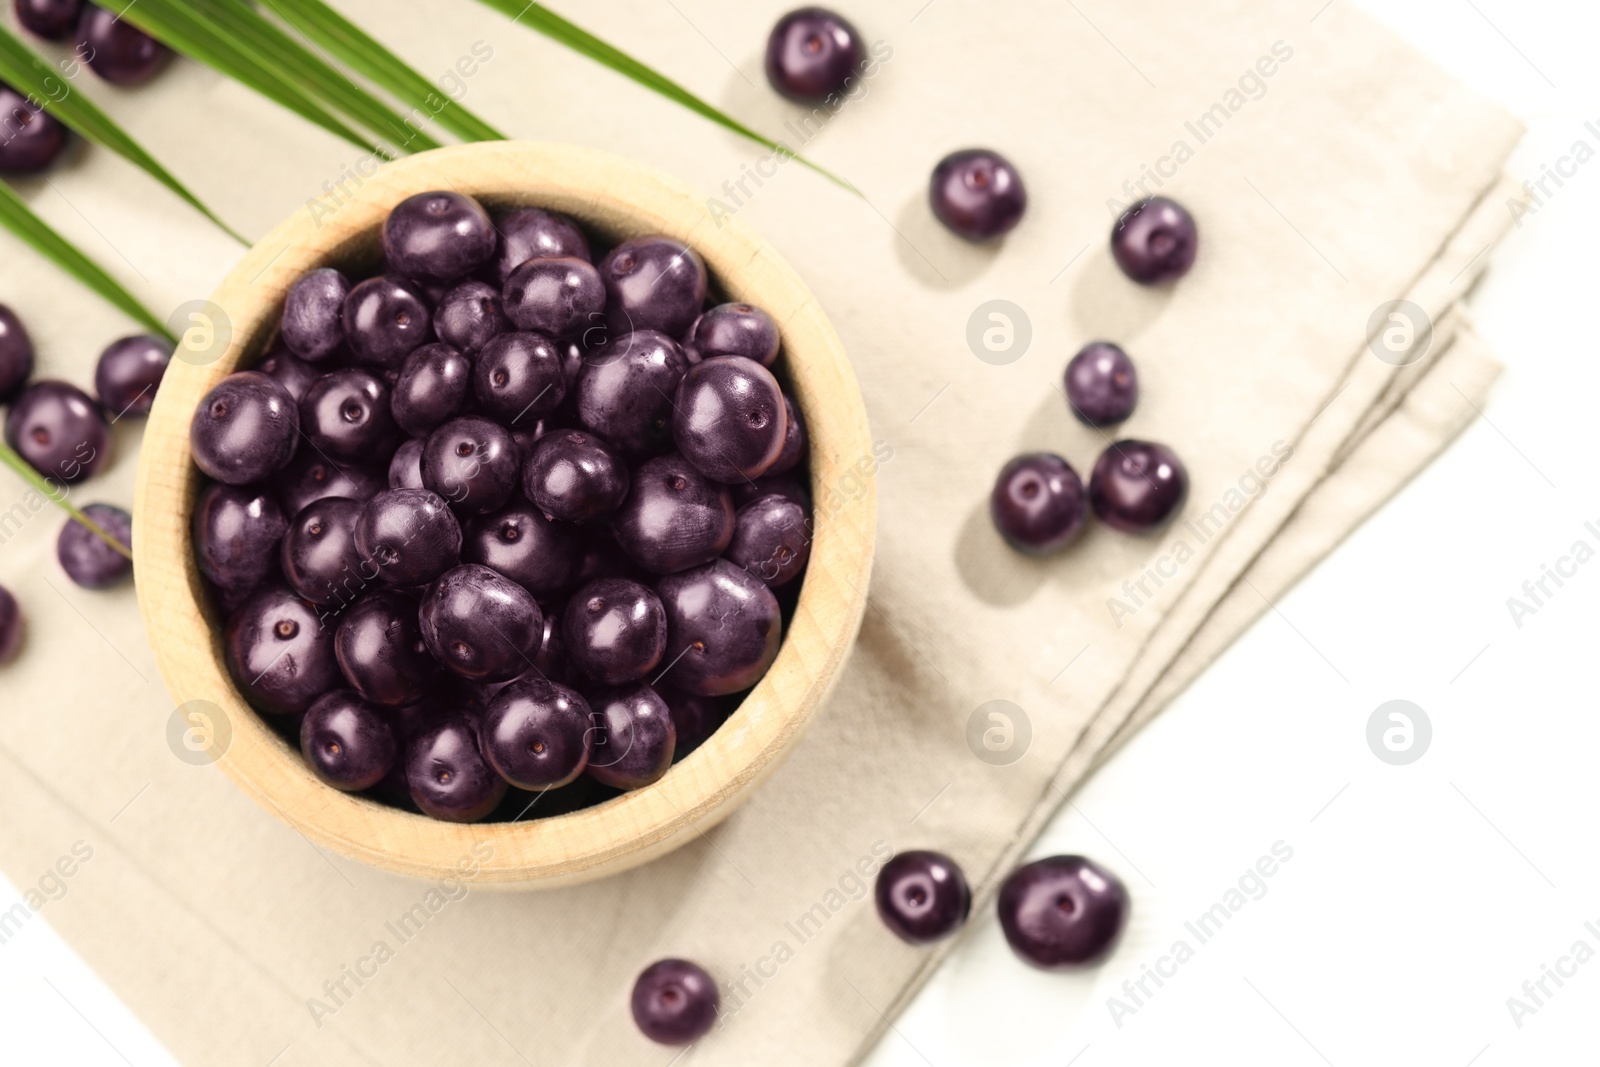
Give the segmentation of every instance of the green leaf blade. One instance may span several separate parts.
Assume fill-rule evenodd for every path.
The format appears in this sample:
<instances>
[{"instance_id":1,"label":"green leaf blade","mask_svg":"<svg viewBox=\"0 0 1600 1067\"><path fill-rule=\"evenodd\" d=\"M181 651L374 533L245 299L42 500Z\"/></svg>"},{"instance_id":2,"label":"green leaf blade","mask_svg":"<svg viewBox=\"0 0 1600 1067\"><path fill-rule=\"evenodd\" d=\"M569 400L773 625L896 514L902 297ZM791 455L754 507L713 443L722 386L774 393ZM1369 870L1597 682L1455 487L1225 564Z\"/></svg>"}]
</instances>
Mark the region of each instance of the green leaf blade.
<instances>
[{"instance_id":1,"label":"green leaf blade","mask_svg":"<svg viewBox=\"0 0 1600 1067\"><path fill-rule=\"evenodd\" d=\"M298 84L256 57L185 6L161 0L142 0L123 11L122 18L181 54L209 66L357 147L389 159L392 154L342 121Z\"/></svg>"},{"instance_id":2,"label":"green leaf blade","mask_svg":"<svg viewBox=\"0 0 1600 1067\"><path fill-rule=\"evenodd\" d=\"M36 215L8 184L0 181L0 223L51 261L154 333L176 343L176 339L161 320L109 274Z\"/></svg>"},{"instance_id":3,"label":"green leaf blade","mask_svg":"<svg viewBox=\"0 0 1600 1067\"><path fill-rule=\"evenodd\" d=\"M265 0L266 6L294 30L404 102L420 109L425 108L430 97L441 97L437 87L380 43L321 0ZM466 141L505 140L505 135L455 101L445 98L445 104L433 116L441 125Z\"/></svg>"},{"instance_id":4,"label":"green leaf blade","mask_svg":"<svg viewBox=\"0 0 1600 1067\"><path fill-rule=\"evenodd\" d=\"M9 467L31 486L52 502L63 509L72 519L100 538L121 555L131 561L133 557L130 548L112 536L68 500L66 487L55 484L40 474L17 453L8 446L0 442L0 462Z\"/></svg>"},{"instance_id":5,"label":"green leaf blade","mask_svg":"<svg viewBox=\"0 0 1600 1067\"><path fill-rule=\"evenodd\" d=\"M58 98L52 87L63 85L53 70L8 29L0 26L0 80L8 83L86 139L115 152L142 169L208 218L230 236L246 245L251 243L229 226L88 98L70 90Z\"/></svg>"},{"instance_id":6,"label":"green leaf blade","mask_svg":"<svg viewBox=\"0 0 1600 1067\"><path fill-rule=\"evenodd\" d=\"M538 3L526 3L522 0L480 0L486 5L595 61L739 135L793 159L839 186L859 196L860 192L854 185L788 148L757 132L680 86L664 75L591 34Z\"/></svg>"},{"instance_id":7,"label":"green leaf blade","mask_svg":"<svg viewBox=\"0 0 1600 1067\"><path fill-rule=\"evenodd\" d=\"M336 109L374 133L393 138L403 151L418 151L440 147L440 143L411 124L355 82L349 75L291 38L282 30L263 16L254 6L234 0L152 0L159 8L183 8L224 38L308 88L323 104Z\"/></svg>"}]
</instances>

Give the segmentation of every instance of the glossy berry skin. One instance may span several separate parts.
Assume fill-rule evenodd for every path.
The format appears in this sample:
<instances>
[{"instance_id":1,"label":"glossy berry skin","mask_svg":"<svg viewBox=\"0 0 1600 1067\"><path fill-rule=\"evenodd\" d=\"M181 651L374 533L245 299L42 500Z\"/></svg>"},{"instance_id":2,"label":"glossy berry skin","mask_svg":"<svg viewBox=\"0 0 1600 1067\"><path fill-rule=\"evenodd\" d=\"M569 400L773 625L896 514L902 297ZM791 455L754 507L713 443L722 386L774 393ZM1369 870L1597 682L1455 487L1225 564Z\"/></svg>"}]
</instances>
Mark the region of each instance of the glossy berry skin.
<instances>
[{"instance_id":1,"label":"glossy berry skin","mask_svg":"<svg viewBox=\"0 0 1600 1067\"><path fill-rule=\"evenodd\" d=\"M580 430L563 430L544 435L531 446L522 470L522 489L528 499L552 518L569 522L585 522L613 512L626 498L630 484L629 473L620 456L598 437Z\"/></svg>"},{"instance_id":2,"label":"glossy berry skin","mask_svg":"<svg viewBox=\"0 0 1600 1067\"><path fill-rule=\"evenodd\" d=\"M58 119L33 103L8 85L0 84L0 173L18 175L35 174L48 168L60 155L68 140L68 130Z\"/></svg>"},{"instance_id":3,"label":"glossy berry skin","mask_svg":"<svg viewBox=\"0 0 1600 1067\"><path fill-rule=\"evenodd\" d=\"M1130 905L1125 887L1115 876L1082 856L1054 856L1028 863L1010 874L1000 888L997 905L1002 930L1013 951L1025 961L1045 970L1089 964L1107 955L1125 925Z\"/></svg>"},{"instance_id":4,"label":"glossy berry skin","mask_svg":"<svg viewBox=\"0 0 1600 1067\"><path fill-rule=\"evenodd\" d=\"M665 334L653 330L623 335L593 353L578 380L576 403L578 417L584 428L608 441L628 456L649 456L665 451L672 446L673 401L679 385L690 365L680 346Z\"/></svg>"},{"instance_id":5,"label":"glossy berry skin","mask_svg":"<svg viewBox=\"0 0 1600 1067\"><path fill-rule=\"evenodd\" d=\"M1085 425L1106 426L1122 422L1131 415L1137 403L1139 392L1137 373L1131 360L1120 346L1106 342L1093 342L1082 349L1068 364L1064 375L1066 396L1073 412Z\"/></svg>"},{"instance_id":6,"label":"glossy berry skin","mask_svg":"<svg viewBox=\"0 0 1600 1067\"><path fill-rule=\"evenodd\" d=\"M587 770L589 775L604 784L623 790L638 789L659 780L671 766L675 749L676 730L667 705L655 690L643 683L620 688L599 690L591 695L594 745Z\"/></svg>"},{"instance_id":7,"label":"glossy berry skin","mask_svg":"<svg viewBox=\"0 0 1600 1067\"><path fill-rule=\"evenodd\" d=\"M412 800L423 813L439 820L464 823L480 821L493 812L507 793L508 784L489 764L480 751L477 727L464 715L449 715L441 721L427 727L410 740L406 749L406 780Z\"/></svg>"},{"instance_id":8,"label":"glossy berry skin","mask_svg":"<svg viewBox=\"0 0 1600 1067\"><path fill-rule=\"evenodd\" d=\"M242 595L249 592L270 576L279 559L280 546L288 525L275 497L256 486L237 487L214 483L202 490L195 503L192 520L192 534L197 565L204 576L225 593Z\"/></svg>"},{"instance_id":9,"label":"glossy berry skin","mask_svg":"<svg viewBox=\"0 0 1600 1067\"><path fill-rule=\"evenodd\" d=\"M417 599L407 593L379 588L367 593L340 614L334 644L336 658L346 682L367 701L387 707L397 707L411 703L425 694L437 671L421 635Z\"/></svg>"},{"instance_id":10,"label":"glossy berry skin","mask_svg":"<svg viewBox=\"0 0 1600 1067\"><path fill-rule=\"evenodd\" d=\"M65 521L57 540L57 558L63 570L74 583L84 588L100 589L115 585L133 574L132 562L83 525L70 518ZM85 506L82 510L89 519L126 548L132 548L131 516L126 510L109 505L96 503Z\"/></svg>"},{"instance_id":11,"label":"glossy berry skin","mask_svg":"<svg viewBox=\"0 0 1600 1067\"><path fill-rule=\"evenodd\" d=\"M399 435L392 416L390 388L384 380L365 370L346 368L325 374L312 383L299 405L301 431L317 451L333 460L352 461L375 458L391 452Z\"/></svg>"},{"instance_id":12,"label":"glossy berry skin","mask_svg":"<svg viewBox=\"0 0 1600 1067\"><path fill-rule=\"evenodd\" d=\"M726 303L712 308L701 315L688 334L688 340L703 358L722 356L742 356L769 368L775 364L780 350L780 335L776 324L764 310L745 303Z\"/></svg>"},{"instance_id":13,"label":"glossy berry skin","mask_svg":"<svg viewBox=\"0 0 1600 1067\"><path fill-rule=\"evenodd\" d=\"M985 149L966 149L949 154L937 165L930 180L929 199L934 214L946 227L959 236L973 242L993 240L1011 231L1021 220L1027 205L1027 194L1020 175L1012 164L998 153Z\"/></svg>"},{"instance_id":14,"label":"glossy berry skin","mask_svg":"<svg viewBox=\"0 0 1600 1067\"><path fill-rule=\"evenodd\" d=\"M300 747L308 765L321 781L343 791L358 791L374 787L390 773L399 758L399 745L393 728L384 714L350 690L335 690L323 696L309 707L300 729Z\"/></svg>"},{"instance_id":15,"label":"glossy berry skin","mask_svg":"<svg viewBox=\"0 0 1600 1067\"><path fill-rule=\"evenodd\" d=\"M607 321L616 336L632 331L656 330L673 337L682 336L702 312L708 287L708 273L699 255L683 243L665 236L644 236L628 239L614 248L601 263L598 270L605 286Z\"/></svg>"},{"instance_id":16,"label":"glossy berry skin","mask_svg":"<svg viewBox=\"0 0 1600 1067\"><path fill-rule=\"evenodd\" d=\"M7 443L41 474L57 482L74 483L98 473L110 460L110 436L108 424L99 406L80 389L65 382L44 379L27 386L15 398L6 419L5 436Z\"/></svg>"},{"instance_id":17,"label":"glossy berry skin","mask_svg":"<svg viewBox=\"0 0 1600 1067\"><path fill-rule=\"evenodd\" d=\"M298 513L288 525L281 546L281 567L285 579L294 590L313 604L325 607L342 607L350 603L371 580L371 564L365 564L355 540L355 528L364 504L346 498L330 497L314 502Z\"/></svg>"},{"instance_id":18,"label":"glossy berry skin","mask_svg":"<svg viewBox=\"0 0 1600 1067\"><path fill-rule=\"evenodd\" d=\"M414 438L403 442L395 452L388 469L388 488L403 488L420 489L424 488L421 473L421 458L426 439Z\"/></svg>"},{"instance_id":19,"label":"glossy berry skin","mask_svg":"<svg viewBox=\"0 0 1600 1067\"><path fill-rule=\"evenodd\" d=\"M314 500L335 496L352 499L363 503L388 485L381 474L354 464L337 464L323 457L308 446L303 446L289 465L274 478L273 485L280 506L286 516L293 516Z\"/></svg>"},{"instance_id":20,"label":"glossy berry skin","mask_svg":"<svg viewBox=\"0 0 1600 1067\"><path fill-rule=\"evenodd\" d=\"M635 471L629 493L613 520L613 535L630 558L653 574L669 574L708 563L726 551L733 535L735 514L729 489L704 477L681 456L669 455L647 461Z\"/></svg>"},{"instance_id":21,"label":"glossy berry skin","mask_svg":"<svg viewBox=\"0 0 1600 1067\"><path fill-rule=\"evenodd\" d=\"M1161 197L1154 197L1134 203L1118 220L1111 234L1111 250L1118 265L1129 278L1143 285L1159 285L1173 282L1187 273L1194 263L1198 248L1198 231L1194 220L1188 211L1174 201Z\"/></svg>"},{"instance_id":22,"label":"glossy berry skin","mask_svg":"<svg viewBox=\"0 0 1600 1067\"><path fill-rule=\"evenodd\" d=\"M767 468L762 477L769 477L787 473L796 469L807 458L808 440L801 415L789 394L784 394L785 422L784 440L778 458Z\"/></svg>"},{"instance_id":23,"label":"glossy berry skin","mask_svg":"<svg viewBox=\"0 0 1600 1067\"><path fill-rule=\"evenodd\" d=\"M961 868L947 856L934 851L911 851L895 854L878 873L875 888L875 901L879 917L896 936L910 944L923 944L941 939L955 932L965 921L970 911L971 893Z\"/></svg>"},{"instance_id":24,"label":"glossy berry skin","mask_svg":"<svg viewBox=\"0 0 1600 1067\"><path fill-rule=\"evenodd\" d=\"M18 22L30 32L46 40L61 41L69 39L77 25L83 6L83 0L15 0L14 11Z\"/></svg>"},{"instance_id":25,"label":"glossy berry skin","mask_svg":"<svg viewBox=\"0 0 1600 1067\"><path fill-rule=\"evenodd\" d=\"M482 728L484 754L495 771L517 788L534 791L563 786L575 781L587 767L592 748L591 709L583 697L571 689L533 674L515 681L499 691L486 708Z\"/></svg>"},{"instance_id":26,"label":"glossy berry skin","mask_svg":"<svg viewBox=\"0 0 1600 1067\"><path fill-rule=\"evenodd\" d=\"M172 345L163 339L146 335L124 337L114 342L103 351L97 364L95 386L101 405L112 418L147 415L173 353Z\"/></svg>"},{"instance_id":27,"label":"glossy berry skin","mask_svg":"<svg viewBox=\"0 0 1600 1067\"><path fill-rule=\"evenodd\" d=\"M253 370L231 374L210 391L197 408L190 427L191 450L197 466L213 479L237 486L256 482L285 467L293 456L300 441L299 407L281 384L267 375Z\"/></svg>"},{"instance_id":28,"label":"glossy berry skin","mask_svg":"<svg viewBox=\"0 0 1600 1067\"><path fill-rule=\"evenodd\" d=\"M1084 486L1078 473L1060 456L1049 453L1027 453L1014 458L1003 467L996 479L990 498L990 516L997 530L1010 546L1022 552L1041 555L1057 551L1074 541L1082 532L1087 511Z\"/></svg>"},{"instance_id":29,"label":"glossy berry skin","mask_svg":"<svg viewBox=\"0 0 1600 1067\"><path fill-rule=\"evenodd\" d=\"M501 238L494 263L495 278L503 287L515 268L532 258L541 256L572 257L592 262L590 246L581 229L569 217L535 208L522 208L500 216L496 221Z\"/></svg>"},{"instance_id":30,"label":"glossy berry skin","mask_svg":"<svg viewBox=\"0 0 1600 1067\"><path fill-rule=\"evenodd\" d=\"M295 355L286 346L278 343L255 369L275 379L289 394L297 406L315 381L322 375L322 371Z\"/></svg>"},{"instance_id":31,"label":"glossy berry skin","mask_svg":"<svg viewBox=\"0 0 1600 1067\"><path fill-rule=\"evenodd\" d=\"M344 273L332 268L317 268L301 276L288 291L280 321L280 336L285 344L301 358L309 362L322 362L334 354L344 343L342 316L343 306L352 286Z\"/></svg>"},{"instance_id":32,"label":"glossy berry skin","mask_svg":"<svg viewBox=\"0 0 1600 1067\"><path fill-rule=\"evenodd\" d=\"M467 354L474 354L498 334L512 331L513 327L504 310L501 290L481 281L471 280L459 284L444 295L434 310L433 325L436 334L441 341Z\"/></svg>"},{"instance_id":33,"label":"glossy berry skin","mask_svg":"<svg viewBox=\"0 0 1600 1067\"><path fill-rule=\"evenodd\" d=\"M568 661L590 679L610 687L644 679L661 664L667 641L666 617L660 601L652 591L636 582L620 578L601 578L582 587L569 599L561 624Z\"/></svg>"},{"instance_id":34,"label":"glossy berry skin","mask_svg":"<svg viewBox=\"0 0 1600 1067\"><path fill-rule=\"evenodd\" d=\"M536 257L513 269L504 287L504 311L517 329L558 337L580 332L588 326L602 324L607 293L596 268L585 259L570 257Z\"/></svg>"},{"instance_id":35,"label":"glossy berry skin","mask_svg":"<svg viewBox=\"0 0 1600 1067\"><path fill-rule=\"evenodd\" d=\"M571 588L576 581L581 560L581 545L575 528L551 520L527 501L514 497L504 508L470 521L466 529L462 561L490 567L540 598L555 597Z\"/></svg>"},{"instance_id":36,"label":"glossy berry skin","mask_svg":"<svg viewBox=\"0 0 1600 1067\"><path fill-rule=\"evenodd\" d=\"M529 670L543 634L543 616L534 596L510 579L483 565L465 564L443 574L425 593L419 612L423 640L438 663L462 677L479 682L508 681Z\"/></svg>"},{"instance_id":37,"label":"glossy berry skin","mask_svg":"<svg viewBox=\"0 0 1600 1067\"><path fill-rule=\"evenodd\" d=\"M706 476L720 482L737 483L758 477L774 464L781 453L785 439L787 415L782 392L774 376L758 363L741 356L709 358L689 368L676 390L672 432L680 453Z\"/></svg>"},{"instance_id":38,"label":"glossy berry skin","mask_svg":"<svg viewBox=\"0 0 1600 1067\"><path fill-rule=\"evenodd\" d=\"M497 233L489 215L475 199L455 192L431 191L410 196L392 210L384 225L383 243L389 269L405 277L428 282L449 282L463 277L489 261L496 253Z\"/></svg>"},{"instance_id":39,"label":"glossy berry skin","mask_svg":"<svg viewBox=\"0 0 1600 1067\"><path fill-rule=\"evenodd\" d=\"M392 489L378 492L365 503L356 527L356 543L369 573L376 564L378 579L393 586L410 587L428 583L456 565L460 556L462 533L457 519L444 499L425 489Z\"/></svg>"},{"instance_id":40,"label":"glossy berry skin","mask_svg":"<svg viewBox=\"0 0 1600 1067\"><path fill-rule=\"evenodd\" d=\"M423 448L420 471L424 486L443 497L460 516L467 517L495 511L506 503L519 484L521 462L519 452L509 433L498 424L477 415L451 419L429 435Z\"/></svg>"},{"instance_id":41,"label":"glossy berry skin","mask_svg":"<svg viewBox=\"0 0 1600 1067\"><path fill-rule=\"evenodd\" d=\"M430 339L432 333L430 313L422 291L413 283L396 275L384 275L363 280L352 288L340 310L344 337L357 360L383 368L398 367L407 355Z\"/></svg>"},{"instance_id":42,"label":"glossy berry skin","mask_svg":"<svg viewBox=\"0 0 1600 1067\"><path fill-rule=\"evenodd\" d=\"M660 579L656 587L668 619L668 661L680 654L661 681L689 693L710 696L728 695L752 687L766 672L776 658L781 640L781 620L777 599L764 583L729 561L718 559L710 564Z\"/></svg>"},{"instance_id":43,"label":"glossy berry skin","mask_svg":"<svg viewBox=\"0 0 1600 1067\"><path fill-rule=\"evenodd\" d=\"M1088 500L1096 516L1107 525L1124 532L1143 533L1161 528L1180 510L1187 496L1189 481L1186 469L1173 451L1163 444L1133 440L1122 440L1113 443L1101 454L1092 472L1088 489Z\"/></svg>"},{"instance_id":44,"label":"glossy berry skin","mask_svg":"<svg viewBox=\"0 0 1600 1067\"><path fill-rule=\"evenodd\" d=\"M823 103L833 94L844 92L851 78L858 75L865 58L861 37L854 27L841 16L820 7L806 7L789 13L779 20L770 35L766 53L765 68L769 83L776 92L793 102L814 105Z\"/></svg>"},{"instance_id":45,"label":"glossy berry skin","mask_svg":"<svg viewBox=\"0 0 1600 1067\"><path fill-rule=\"evenodd\" d=\"M444 423L464 413L472 399L473 360L452 345L441 343L431 343L414 350L404 361L390 394L390 409L394 422L410 437L425 437Z\"/></svg>"},{"instance_id":46,"label":"glossy berry skin","mask_svg":"<svg viewBox=\"0 0 1600 1067\"><path fill-rule=\"evenodd\" d=\"M8 403L26 382L33 372L35 357L34 348L30 337L21 321L9 307L0 304L0 404Z\"/></svg>"},{"instance_id":47,"label":"glossy berry skin","mask_svg":"<svg viewBox=\"0 0 1600 1067\"><path fill-rule=\"evenodd\" d=\"M5 587L0 587L0 666L13 660L21 646L25 629L25 620L18 603L13 595Z\"/></svg>"},{"instance_id":48,"label":"glossy berry skin","mask_svg":"<svg viewBox=\"0 0 1600 1067\"><path fill-rule=\"evenodd\" d=\"M802 575L808 560L812 533L808 514L804 508L785 497L774 494L760 498L745 505L736 512L734 535L726 554L728 559L772 588L784 586Z\"/></svg>"},{"instance_id":49,"label":"glossy berry skin","mask_svg":"<svg viewBox=\"0 0 1600 1067\"><path fill-rule=\"evenodd\" d=\"M85 56L89 67L104 80L125 87L138 86L150 80L165 66L171 55L168 48L121 18L119 13L86 3L77 30L79 54Z\"/></svg>"},{"instance_id":50,"label":"glossy berry skin","mask_svg":"<svg viewBox=\"0 0 1600 1067\"><path fill-rule=\"evenodd\" d=\"M702 968L692 962L680 959L663 959L650 965L637 978L631 997L631 1011L637 1027L650 1040L667 1045L688 1045L708 1033L715 1023L720 1004L720 995L715 980Z\"/></svg>"},{"instance_id":51,"label":"glossy berry skin","mask_svg":"<svg viewBox=\"0 0 1600 1067\"><path fill-rule=\"evenodd\" d=\"M243 697L255 708L267 714L300 714L325 693L343 684L333 649L333 629L322 625L316 609L284 586L268 585L256 591L233 612L224 631L224 647L228 668Z\"/></svg>"},{"instance_id":52,"label":"glossy berry skin","mask_svg":"<svg viewBox=\"0 0 1600 1067\"><path fill-rule=\"evenodd\" d=\"M480 411L509 429L530 429L542 416L554 412L566 397L566 386L559 350L549 338L536 333L512 332L502 334L489 341L476 357L473 376L473 387Z\"/></svg>"}]
</instances>

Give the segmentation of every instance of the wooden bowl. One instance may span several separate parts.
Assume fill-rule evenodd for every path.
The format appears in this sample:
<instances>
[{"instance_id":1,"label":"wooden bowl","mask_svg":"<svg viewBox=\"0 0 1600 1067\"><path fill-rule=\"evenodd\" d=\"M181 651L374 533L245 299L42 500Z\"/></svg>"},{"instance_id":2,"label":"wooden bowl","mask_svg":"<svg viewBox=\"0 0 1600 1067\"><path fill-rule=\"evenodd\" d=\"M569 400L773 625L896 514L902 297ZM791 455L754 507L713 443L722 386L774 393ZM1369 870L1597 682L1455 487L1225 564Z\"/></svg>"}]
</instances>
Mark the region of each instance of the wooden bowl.
<instances>
[{"instance_id":1,"label":"wooden bowl","mask_svg":"<svg viewBox=\"0 0 1600 1067\"><path fill-rule=\"evenodd\" d=\"M773 249L735 219L712 220L701 197L675 180L617 156L568 145L503 142L452 147L409 157L341 187L346 201L328 211L299 211L248 252L211 298L233 331L220 357L181 350L167 372L145 430L135 498L134 549L139 601L159 666L176 703L210 702L215 761L259 802L320 845L399 874L434 880L476 863L475 882L533 888L580 882L635 866L693 839L733 811L797 741L832 689L856 636L865 606L875 527L871 437L859 389L841 342L806 285ZM303 272L326 264L369 273L379 259L384 216L404 197L431 189L451 189L478 197L492 211L529 204L571 214L608 239L662 232L689 243L703 257L721 294L765 308L781 326L786 372L808 426L816 532L799 602L774 666L721 729L657 783L581 811L517 822L462 825L437 821L328 788L311 774L300 754L243 701L225 668L220 623L209 604L192 552L190 514L202 478L191 460L188 425L199 400L226 375L259 361L275 331L286 290Z\"/></svg>"}]
</instances>

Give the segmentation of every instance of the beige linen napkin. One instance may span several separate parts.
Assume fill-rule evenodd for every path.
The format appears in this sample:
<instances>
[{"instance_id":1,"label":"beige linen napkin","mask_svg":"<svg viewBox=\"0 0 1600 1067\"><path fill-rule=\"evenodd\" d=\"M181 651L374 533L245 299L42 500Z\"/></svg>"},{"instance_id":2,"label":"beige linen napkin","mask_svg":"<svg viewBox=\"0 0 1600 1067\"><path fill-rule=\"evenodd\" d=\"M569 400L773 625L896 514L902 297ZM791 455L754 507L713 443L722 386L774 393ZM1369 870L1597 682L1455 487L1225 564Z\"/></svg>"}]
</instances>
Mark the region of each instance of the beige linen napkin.
<instances>
[{"instance_id":1,"label":"beige linen napkin","mask_svg":"<svg viewBox=\"0 0 1600 1067\"><path fill-rule=\"evenodd\" d=\"M1490 192L1519 129L1344 5L1224 0L1054 3L941 0L872 5L858 21L889 53L839 114L807 121L761 86L760 45L783 3L626 3L566 12L853 180L864 200L762 154L471 3L340 3L425 72L444 71L482 39L494 54L467 83L467 102L513 134L580 141L647 159L713 193L773 240L810 282L851 350L878 436L894 453L876 472L881 514L878 562L860 643L833 700L788 762L733 818L699 842L627 876L539 895L405 882L318 851L210 768L183 764L168 746L170 713L129 590L94 595L68 585L50 555L58 519L36 514L0 544L0 580L18 592L34 621L24 657L0 675L1 867L28 888L79 840L94 852L39 909L184 1063L220 1065L667 1063L628 1022L625 994L642 964L668 953L698 958L726 983L724 1026L682 1063L845 1063L857 1058L941 954L899 945L877 923L865 890L888 850L932 846L957 856L986 903L995 880L1108 745L1151 714L1259 612L1251 586L1271 600L1445 444L1482 402L1494 365L1449 310L1500 229ZM1097 335L1124 342L1140 365L1145 397L1123 433L1170 442L1190 466L1194 520L1262 468L1261 487L1129 614L1107 608L1183 535L1128 538L1095 528L1059 559L1023 560L1000 545L984 513L993 472L1023 448L1057 449L1086 472L1106 439L1072 421L1055 387L1069 354ZM87 87L229 218L255 233L340 178L356 153L188 64L135 97ZM40 211L112 262L131 285L164 308L208 291L233 254L224 240L102 153L87 153L71 171L29 190ZM1021 167L1033 197L1027 222L996 249L968 248L927 217L924 178L939 154L971 142L997 146ZM1204 242L1196 270L1173 290L1140 290L1118 275L1105 248L1108 202L1152 172L1197 214ZM7 298L37 327L45 372L87 383L95 350L124 326L26 254L0 263ZM1373 357L1365 342L1374 308L1407 296L1440 324L1431 358L1403 371ZM968 721L994 699L1022 708L1030 735L1005 765L968 746ZM967 340L990 300L1007 300L1032 342L985 362ZM76 497L129 502L137 429L119 429L117 465ZM391 924L420 903L430 918L403 939Z\"/></svg>"}]
</instances>

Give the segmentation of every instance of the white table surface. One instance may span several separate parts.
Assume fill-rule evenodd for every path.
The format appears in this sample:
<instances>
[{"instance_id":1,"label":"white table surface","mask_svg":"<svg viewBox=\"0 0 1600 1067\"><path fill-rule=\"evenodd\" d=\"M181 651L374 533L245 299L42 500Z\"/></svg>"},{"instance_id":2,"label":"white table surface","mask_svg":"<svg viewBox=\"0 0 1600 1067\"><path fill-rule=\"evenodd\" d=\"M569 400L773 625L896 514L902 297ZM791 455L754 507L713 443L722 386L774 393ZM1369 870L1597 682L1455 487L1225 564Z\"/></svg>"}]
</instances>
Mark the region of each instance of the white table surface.
<instances>
[{"instance_id":1,"label":"white table surface","mask_svg":"<svg viewBox=\"0 0 1600 1067\"><path fill-rule=\"evenodd\" d=\"M1068 976L1034 973L1011 957L991 912L975 915L965 941L870 1058L871 1067L1193 1063L1312 1065L1436 1064L1453 1067L1593 1061L1591 1020L1600 1004L1600 959L1563 963L1580 940L1600 954L1600 853L1591 845L1589 816L1600 803L1594 621L1600 614L1600 559L1589 562L1517 627L1506 604L1582 539L1600 550L1600 491L1590 439L1600 373L1591 332L1599 280L1600 159L1584 166L1506 241L1470 302L1482 331L1509 367L1479 423L1290 594L1083 789L1044 834L1034 853L1084 852L1122 873L1134 897L1135 919L1114 957L1093 972ZM1362 0L1361 4L1530 127L1512 173L1535 179L1582 138L1600 150L1600 66L1594 59L1600 9L1572 0ZM0 1063L167 1067L176 1061L42 920L0 945ZM1366 723L1376 706L1401 698L1423 707L1434 728L1428 752L1406 767L1381 763L1366 746ZM1220 932L1202 945L1186 929L1280 841L1294 853ZM1180 937L1195 949L1180 967L1137 1004L1121 988L1158 963ZM1522 989L1556 965L1574 974L1546 984L1538 1005ZM0 904L23 892L0 876ZM1508 997L1537 1008L1514 1019ZM1137 1010L1112 1018L1111 996Z\"/></svg>"}]
</instances>

